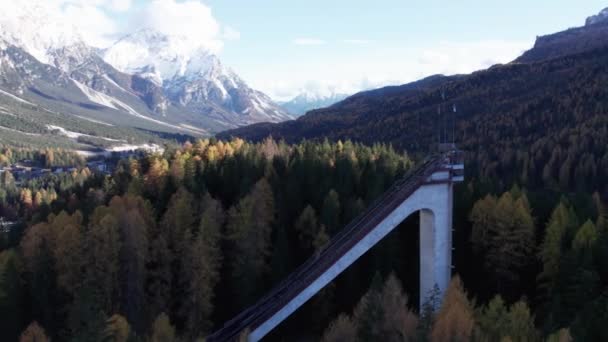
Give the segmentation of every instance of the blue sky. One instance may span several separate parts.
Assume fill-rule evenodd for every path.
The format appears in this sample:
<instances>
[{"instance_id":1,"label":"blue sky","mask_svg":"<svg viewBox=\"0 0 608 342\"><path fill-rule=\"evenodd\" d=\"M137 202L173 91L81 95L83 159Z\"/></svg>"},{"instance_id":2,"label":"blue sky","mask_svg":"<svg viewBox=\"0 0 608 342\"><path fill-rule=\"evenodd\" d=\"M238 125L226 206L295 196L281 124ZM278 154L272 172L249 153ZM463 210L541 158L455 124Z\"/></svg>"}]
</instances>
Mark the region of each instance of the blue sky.
<instances>
[{"instance_id":1,"label":"blue sky","mask_svg":"<svg viewBox=\"0 0 608 342\"><path fill-rule=\"evenodd\" d=\"M169 22L169 28L191 20L192 29L186 25L184 30L193 31L211 44L221 43L216 50L223 62L231 67L251 85L278 99L285 99L301 91L322 92L353 92L363 88L410 81L435 73L463 73L510 61L532 45L536 36L555 32L571 27L583 25L585 18L608 6L608 1L590 0L527 0L494 1L470 0L451 1L429 0L422 1L392 0L331 0L286 1L282 0L184 0L52 0L66 3L87 2L101 8L116 25L113 34L117 35L131 28L137 14L155 3L161 3L168 9L176 9L165 17L163 12L156 20ZM207 9L198 16L179 17L181 12L199 13L194 5Z\"/></svg>"}]
</instances>

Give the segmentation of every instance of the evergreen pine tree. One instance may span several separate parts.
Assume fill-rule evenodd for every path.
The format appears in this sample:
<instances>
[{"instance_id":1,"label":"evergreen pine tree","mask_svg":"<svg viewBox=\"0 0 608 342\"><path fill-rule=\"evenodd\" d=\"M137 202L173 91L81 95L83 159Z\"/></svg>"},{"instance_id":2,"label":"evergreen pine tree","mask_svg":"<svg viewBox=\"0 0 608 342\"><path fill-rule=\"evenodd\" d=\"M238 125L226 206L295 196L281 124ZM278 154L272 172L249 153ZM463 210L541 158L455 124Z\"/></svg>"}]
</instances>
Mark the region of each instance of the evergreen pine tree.
<instances>
[{"instance_id":1,"label":"evergreen pine tree","mask_svg":"<svg viewBox=\"0 0 608 342\"><path fill-rule=\"evenodd\" d=\"M234 287L235 304L239 307L251 303L263 284L264 275L269 271L268 264L268 257L270 253L270 240L272 229L271 225L274 219L274 203L273 196L270 186L266 180L262 178L254 187L250 194L246 196L234 207L229 210L227 224L227 238L231 245L231 258L228 260L232 283Z\"/></svg>"},{"instance_id":2,"label":"evergreen pine tree","mask_svg":"<svg viewBox=\"0 0 608 342\"><path fill-rule=\"evenodd\" d=\"M570 216L571 212L562 201L560 202L553 212L546 228L545 235L539 254L540 259L543 263L543 271L538 275L539 286L549 294L551 290L554 279L558 271L561 254L564 244L564 240L567 235L572 218Z\"/></svg>"},{"instance_id":3,"label":"evergreen pine tree","mask_svg":"<svg viewBox=\"0 0 608 342\"><path fill-rule=\"evenodd\" d=\"M326 196L323 202L323 205L321 213L321 221L328 231L329 235L334 235L340 228L340 213L341 209L339 197L338 193L332 189Z\"/></svg>"},{"instance_id":4,"label":"evergreen pine tree","mask_svg":"<svg viewBox=\"0 0 608 342\"><path fill-rule=\"evenodd\" d=\"M183 261L186 287L184 302L180 311L182 317L185 317L187 330L192 339L205 335L212 327L210 319L213 311L213 303L216 286L219 280L219 274L222 258L220 248L220 232L224 219L224 213L220 203L207 194L203 200L201 220Z\"/></svg>"},{"instance_id":5,"label":"evergreen pine tree","mask_svg":"<svg viewBox=\"0 0 608 342\"><path fill-rule=\"evenodd\" d=\"M23 325L24 313L26 306L24 302L24 290L18 268L19 261L17 253L13 250L7 250L0 253L0 316L3 320L0 320L0 335L9 340L15 340L19 337L20 330Z\"/></svg>"}]
</instances>

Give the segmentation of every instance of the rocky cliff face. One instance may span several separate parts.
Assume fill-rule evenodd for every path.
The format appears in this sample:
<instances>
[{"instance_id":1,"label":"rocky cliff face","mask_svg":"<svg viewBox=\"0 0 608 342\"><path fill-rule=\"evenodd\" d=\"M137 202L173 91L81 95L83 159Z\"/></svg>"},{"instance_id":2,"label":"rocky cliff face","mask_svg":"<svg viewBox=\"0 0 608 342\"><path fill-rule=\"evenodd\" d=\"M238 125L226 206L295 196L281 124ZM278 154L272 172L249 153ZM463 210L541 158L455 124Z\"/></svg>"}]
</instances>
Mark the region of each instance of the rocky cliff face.
<instances>
[{"instance_id":1,"label":"rocky cliff face","mask_svg":"<svg viewBox=\"0 0 608 342\"><path fill-rule=\"evenodd\" d=\"M591 16L586 19L586 26L587 26L607 21L608 19L608 8L606 8L596 15Z\"/></svg>"}]
</instances>

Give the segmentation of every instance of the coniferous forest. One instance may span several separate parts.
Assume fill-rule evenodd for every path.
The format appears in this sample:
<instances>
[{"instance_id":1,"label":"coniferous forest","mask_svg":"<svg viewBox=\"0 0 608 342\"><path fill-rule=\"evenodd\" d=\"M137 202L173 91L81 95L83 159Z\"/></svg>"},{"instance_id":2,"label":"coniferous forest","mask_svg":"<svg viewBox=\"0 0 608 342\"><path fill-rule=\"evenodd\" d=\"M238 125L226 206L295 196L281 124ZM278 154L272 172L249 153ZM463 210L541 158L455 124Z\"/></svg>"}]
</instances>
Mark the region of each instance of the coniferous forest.
<instances>
[{"instance_id":1,"label":"coniferous forest","mask_svg":"<svg viewBox=\"0 0 608 342\"><path fill-rule=\"evenodd\" d=\"M253 302L322 247L337 232L419 161L386 145L367 146L350 142L304 142L292 146L269 138L255 145L236 138L232 141L200 140L144 157L121 160L111 176L82 168L72 173L18 185L8 171L0 178L2 214L19 221L14 228L3 232L0 259L0 333L6 341L198 341ZM478 177L470 177L455 190L454 277L439 312L431 311L432 303L418 310L418 217L410 217L388 237L275 330L268 340L379 341L599 341L608 339L608 209L600 193L548 191L525 184L502 184ZM5 149L2 154L6 160L27 152Z\"/></svg>"}]
</instances>

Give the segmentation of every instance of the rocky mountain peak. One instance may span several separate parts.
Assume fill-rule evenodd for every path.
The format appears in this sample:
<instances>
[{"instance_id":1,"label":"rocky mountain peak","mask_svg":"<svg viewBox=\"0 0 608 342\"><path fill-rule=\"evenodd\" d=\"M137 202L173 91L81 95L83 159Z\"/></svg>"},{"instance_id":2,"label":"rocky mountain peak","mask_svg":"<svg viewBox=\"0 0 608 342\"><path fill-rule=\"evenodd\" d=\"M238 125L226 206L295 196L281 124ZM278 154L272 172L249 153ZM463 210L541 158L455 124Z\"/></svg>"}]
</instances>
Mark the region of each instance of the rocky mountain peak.
<instances>
[{"instance_id":1,"label":"rocky mountain peak","mask_svg":"<svg viewBox=\"0 0 608 342\"><path fill-rule=\"evenodd\" d=\"M292 118L265 95L248 87L246 83L233 71L224 65L214 53L189 37L165 34L149 28L144 28L122 38L102 53L106 62L125 73L134 74L149 80L162 87L173 102L196 111L207 111L209 105L226 110L229 114L221 118L237 125L261 121L280 121Z\"/></svg>"},{"instance_id":2,"label":"rocky mountain peak","mask_svg":"<svg viewBox=\"0 0 608 342\"><path fill-rule=\"evenodd\" d=\"M605 8L596 15L591 16L586 19L586 26L608 21L608 8Z\"/></svg>"},{"instance_id":3,"label":"rocky mountain peak","mask_svg":"<svg viewBox=\"0 0 608 342\"><path fill-rule=\"evenodd\" d=\"M122 38L103 52L103 56L106 61L121 71L139 75L149 79L160 85L173 79L189 75L202 75L212 68L219 68L221 64L216 56L207 49L188 37L176 35L168 35L149 28L142 28Z\"/></svg>"}]
</instances>

